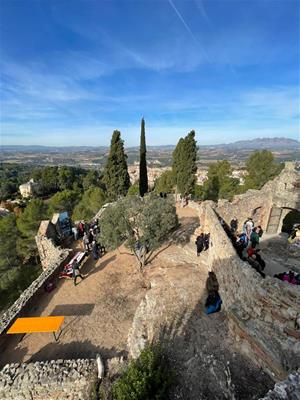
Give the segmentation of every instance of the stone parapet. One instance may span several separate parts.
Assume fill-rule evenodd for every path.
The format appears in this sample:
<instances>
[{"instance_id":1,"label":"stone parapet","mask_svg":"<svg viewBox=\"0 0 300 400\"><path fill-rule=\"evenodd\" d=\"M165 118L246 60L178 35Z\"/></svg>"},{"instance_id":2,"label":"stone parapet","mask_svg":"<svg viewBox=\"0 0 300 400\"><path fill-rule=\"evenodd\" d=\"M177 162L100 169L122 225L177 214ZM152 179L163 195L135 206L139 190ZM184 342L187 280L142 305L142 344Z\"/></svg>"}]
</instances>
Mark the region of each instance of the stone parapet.
<instances>
[{"instance_id":1,"label":"stone parapet","mask_svg":"<svg viewBox=\"0 0 300 400\"><path fill-rule=\"evenodd\" d=\"M38 293L42 290L44 291L44 285L56 275L59 269L66 260L69 255L70 251L67 249L60 249L55 258L51 260L49 267L41 273L37 279L32 282L30 286L26 289L8 310L1 315L0 322L0 335L4 334L9 327L14 321L28 305Z\"/></svg>"},{"instance_id":2,"label":"stone parapet","mask_svg":"<svg viewBox=\"0 0 300 400\"><path fill-rule=\"evenodd\" d=\"M62 360L55 360L42 362L15 364L7 364L0 372L0 398L4 400L46 400L90 400L90 394L97 380L97 367L96 360L92 359Z\"/></svg>"}]
</instances>

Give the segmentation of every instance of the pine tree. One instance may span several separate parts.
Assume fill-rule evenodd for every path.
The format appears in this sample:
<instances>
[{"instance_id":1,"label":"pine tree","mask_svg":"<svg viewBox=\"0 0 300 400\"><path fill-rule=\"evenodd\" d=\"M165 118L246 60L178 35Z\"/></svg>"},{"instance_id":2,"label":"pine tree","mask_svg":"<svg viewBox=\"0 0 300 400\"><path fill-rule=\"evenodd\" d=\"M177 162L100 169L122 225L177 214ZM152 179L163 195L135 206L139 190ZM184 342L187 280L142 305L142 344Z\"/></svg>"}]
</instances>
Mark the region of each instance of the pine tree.
<instances>
[{"instance_id":1,"label":"pine tree","mask_svg":"<svg viewBox=\"0 0 300 400\"><path fill-rule=\"evenodd\" d=\"M142 118L141 123L141 127L140 148L140 156L139 177L139 188L140 196L142 196L143 197L146 192L147 194L148 188L147 165L146 160L146 151L145 130L145 123L144 118Z\"/></svg>"},{"instance_id":2,"label":"pine tree","mask_svg":"<svg viewBox=\"0 0 300 400\"><path fill-rule=\"evenodd\" d=\"M125 196L130 186L130 178L128 173L127 162L127 157L124 151L124 143L121 137L121 133L116 130L113 133L111 143L110 150L106 166L105 168L103 181L104 181L106 187L108 199L112 200L116 200L119 196Z\"/></svg>"},{"instance_id":3,"label":"pine tree","mask_svg":"<svg viewBox=\"0 0 300 400\"><path fill-rule=\"evenodd\" d=\"M196 181L196 176L195 176L197 169L196 163L197 157L197 147L195 139L195 131L191 131L184 139L182 137L179 141L173 153L172 171L177 189L182 195L188 195L189 193L193 193Z\"/></svg>"}]
</instances>

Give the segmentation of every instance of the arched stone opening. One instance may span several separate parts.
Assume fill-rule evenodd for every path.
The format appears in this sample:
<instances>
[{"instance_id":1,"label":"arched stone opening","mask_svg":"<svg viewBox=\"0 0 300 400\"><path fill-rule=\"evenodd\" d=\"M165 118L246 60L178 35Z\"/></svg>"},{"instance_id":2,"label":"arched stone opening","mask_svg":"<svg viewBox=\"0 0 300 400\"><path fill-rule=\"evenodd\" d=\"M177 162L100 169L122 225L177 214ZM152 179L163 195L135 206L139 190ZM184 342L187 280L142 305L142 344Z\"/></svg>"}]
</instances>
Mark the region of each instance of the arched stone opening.
<instances>
[{"instance_id":1,"label":"arched stone opening","mask_svg":"<svg viewBox=\"0 0 300 400\"><path fill-rule=\"evenodd\" d=\"M300 212L299 210L291 209L283 209L284 212L286 212L286 214L284 218L282 220L281 232L290 233L292 230L294 224L300 224Z\"/></svg>"},{"instance_id":2,"label":"arched stone opening","mask_svg":"<svg viewBox=\"0 0 300 400\"><path fill-rule=\"evenodd\" d=\"M286 232L290 229L290 225L296 223L300 217L300 211L296 209L288 207L279 207L273 206L270 212L269 218L266 231L269 234L278 234L281 232ZM292 221L296 221L294 222L292 224Z\"/></svg>"}]
</instances>

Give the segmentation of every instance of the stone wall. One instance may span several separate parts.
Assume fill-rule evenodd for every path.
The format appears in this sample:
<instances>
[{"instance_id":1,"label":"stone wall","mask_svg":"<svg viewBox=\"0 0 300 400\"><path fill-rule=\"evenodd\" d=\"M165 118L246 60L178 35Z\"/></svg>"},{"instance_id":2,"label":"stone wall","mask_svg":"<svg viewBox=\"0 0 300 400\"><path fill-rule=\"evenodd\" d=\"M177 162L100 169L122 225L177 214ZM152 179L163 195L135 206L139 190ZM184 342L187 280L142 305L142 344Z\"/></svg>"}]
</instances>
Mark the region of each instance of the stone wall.
<instances>
[{"instance_id":1,"label":"stone wall","mask_svg":"<svg viewBox=\"0 0 300 400\"><path fill-rule=\"evenodd\" d=\"M300 173L295 168L295 164L286 162L286 166L279 176L265 184L261 190L249 190L244 194L235 196L232 202L225 200L219 200L217 207L218 214L229 224L233 217L237 217L239 222L238 230L242 230L243 223L248 217L252 217L256 225L261 225L266 232L270 219L272 207L280 209L281 219L275 224L278 224L275 234L281 231L282 223L283 219L291 209L295 209L300 210L300 189L299 185L300 177Z\"/></svg>"},{"instance_id":2,"label":"stone wall","mask_svg":"<svg viewBox=\"0 0 300 400\"><path fill-rule=\"evenodd\" d=\"M0 322L0 335L3 335L16 318L20 316L36 301L37 297L44 293L44 286L48 281L52 280L58 273L62 265L67 259L69 255L69 249L60 249L55 258L51 260L51 263L49 263L49 267L41 273L37 279L32 282L30 286L26 289L8 310L1 315Z\"/></svg>"},{"instance_id":3,"label":"stone wall","mask_svg":"<svg viewBox=\"0 0 300 400\"><path fill-rule=\"evenodd\" d=\"M228 313L229 325L232 333L240 343L241 348L253 359L254 359L276 378L284 378L288 372L300 365L300 332L299 328L300 308L300 297L299 288L269 277L263 279L248 263L241 261L221 225L211 202L205 202L200 206L192 202L191 206L199 210L201 226L204 231L211 233L211 243L209 251L209 266L216 272L220 287L220 292L224 306Z\"/></svg>"},{"instance_id":4,"label":"stone wall","mask_svg":"<svg viewBox=\"0 0 300 400\"><path fill-rule=\"evenodd\" d=\"M0 372L0 398L10 400L90 400L90 394L97 379L97 367L96 360L86 359L80 359L76 360L55 360L42 362L15 364L7 364Z\"/></svg>"},{"instance_id":5,"label":"stone wall","mask_svg":"<svg viewBox=\"0 0 300 400\"><path fill-rule=\"evenodd\" d=\"M64 249L57 245L57 237L55 227L50 221L41 221L40 227L35 239L39 254L43 270L47 270L51 265L57 264L57 260L60 260L62 255L67 254L71 251L70 250Z\"/></svg>"}]
</instances>

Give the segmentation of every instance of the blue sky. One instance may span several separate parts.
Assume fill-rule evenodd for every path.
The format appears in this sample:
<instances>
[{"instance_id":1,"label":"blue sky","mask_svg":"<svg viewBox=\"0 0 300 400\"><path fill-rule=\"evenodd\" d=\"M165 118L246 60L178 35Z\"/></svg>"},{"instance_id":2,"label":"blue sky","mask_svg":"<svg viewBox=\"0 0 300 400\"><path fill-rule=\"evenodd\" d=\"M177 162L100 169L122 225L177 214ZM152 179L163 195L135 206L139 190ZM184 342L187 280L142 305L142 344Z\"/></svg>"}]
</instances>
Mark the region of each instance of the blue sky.
<instances>
[{"instance_id":1,"label":"blue sky","mask_svg":"<svg viewBox=\"0 0 300 400\"><path fill-rule=\"evenodd\" d=\"M107 1L1 0L0 16L1 72L1 95L0 124L2 144L85 145L109 145L113 129L120 129L126 146L138 145L141 118L145 116L147 141L149 145L174 144L192 129L196 130L198 144L214 144L258 137L285 137L299 139L299 0L221 0Z\"/></svg>"}]
</instances>

